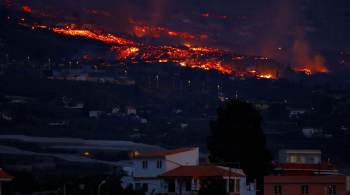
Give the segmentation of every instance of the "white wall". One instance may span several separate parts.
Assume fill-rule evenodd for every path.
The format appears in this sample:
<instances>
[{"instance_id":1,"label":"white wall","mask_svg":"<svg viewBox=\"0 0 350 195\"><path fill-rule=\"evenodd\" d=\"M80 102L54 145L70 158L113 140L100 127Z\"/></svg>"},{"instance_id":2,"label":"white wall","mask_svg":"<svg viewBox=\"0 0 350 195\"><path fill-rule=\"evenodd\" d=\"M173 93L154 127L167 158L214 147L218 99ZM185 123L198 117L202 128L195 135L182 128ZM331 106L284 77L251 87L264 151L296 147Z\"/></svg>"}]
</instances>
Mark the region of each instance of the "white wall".
<instances>
[{"instance_id":1,"label":"white wall","mask_svg":"<svg viewBox=\"0 0 350 195\"><path fill-rule=\"evenodd\" d=\"M148 192L147 190L146 194L153 194L162 192L166 192L167 188L167 187L163 181L159 179L148 179L143 180L138 180L134 181L133 185L134 189L135 189L137 183L139 183L142 189L142 185L144 184L148 184Z\"/></svg>"},{"instance_id":2,"label":"white wall","mask_svg":"<svg viewBox=\"0 0 350 195\"><path fill-rule=\"evenodd\" d=\"M133 161L134 178L135 177L156 177L161 174L165 172L166 172L166 166L165 159L160 158L156 158L156 159L138 159ZM148 167L144 169L142 166L142 162L145 160L148 162ZM157 168L157 160L163 161L162 162L162 168Z\"/></svg>"}]
</instances>

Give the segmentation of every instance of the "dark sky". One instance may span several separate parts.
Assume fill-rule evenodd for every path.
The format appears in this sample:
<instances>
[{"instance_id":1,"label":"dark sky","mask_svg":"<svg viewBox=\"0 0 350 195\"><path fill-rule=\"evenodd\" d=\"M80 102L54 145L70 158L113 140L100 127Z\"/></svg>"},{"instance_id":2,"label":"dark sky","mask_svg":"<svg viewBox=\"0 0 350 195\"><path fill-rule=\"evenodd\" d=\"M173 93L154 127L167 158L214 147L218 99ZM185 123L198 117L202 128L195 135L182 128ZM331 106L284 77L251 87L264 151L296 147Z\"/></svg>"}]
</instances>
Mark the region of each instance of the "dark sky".
<instances>
[{"instance_id":1,"label":"dark sky","mask_svg":"<svg viewBox=\"0 0 350 195\"><path fill-rule=\"evenodd\" d=\"M344 0L44 0L10 0L22 4L28 4L35 10L45 11L63 17L69 17L74 18L84 23L97 23L107 30L120 31L127 31L129 18L145 21L150 24L164 26L179 31L187 31L193 33L208 33L211 37L206 44L251 53L275 56L276 48L291 48L296 39L305 39L314 50L328 50L349 49L350 38L349 34L350 24L350 0ZM207 11L210 17L204 18L199 15ZM91 14L91 10L100 11L97 15ZM223 16L228 17L222 20Z\"/></svg>"}]
</instances>

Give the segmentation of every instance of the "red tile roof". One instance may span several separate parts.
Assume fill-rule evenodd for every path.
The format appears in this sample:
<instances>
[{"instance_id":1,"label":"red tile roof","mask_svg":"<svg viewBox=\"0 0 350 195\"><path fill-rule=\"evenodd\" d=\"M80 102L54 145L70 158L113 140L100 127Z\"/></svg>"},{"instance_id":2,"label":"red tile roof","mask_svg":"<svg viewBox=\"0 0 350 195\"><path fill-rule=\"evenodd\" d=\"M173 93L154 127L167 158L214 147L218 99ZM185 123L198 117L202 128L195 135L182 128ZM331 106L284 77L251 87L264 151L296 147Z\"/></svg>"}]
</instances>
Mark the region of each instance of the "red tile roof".
<instances>
[{"instance_id":1,"label":"red tile roof","mask_svg":"<svg viewBox=\"0 0 350 195\"><path fill-rule=\"evenodd\" d=\"M0 168L0 181L8 181L13 179L14 177L10 175Z\"/></svg>"},{"instance_id":2,"label":"red tile roof","mask_svg":"<svg viewBox=\"0 0 350 195\"><path fill-rule=\"evenodd\" d=\"M308 170L313 171L317 170L326 171L335 171L336 169L336 168L333 164L329 163L313 164L309 164L291 163L285 163L281 164L278 164L276 167L277 170Z\"/></svg>"},{"instance_id":3,"label":"red tile roof","mask_svg":"<svg viewBox=\"0 0 350 195\"><path fill-rule=\"evenodd\" d=\"M334 165L330 163L312 164L289 163L288 163L283 163L285 164L280 164L276 165L275 171L278 171L280 175L286 175L293 176L291 175L300 176L322 175L337 175L338 171Z\"/></svg>"},{"instance_id":4,"label":"red tile roof","mask_svg":"<svg viewBox=\"0 0 350 195\"><path fill-rule=\"evenodd\" d=\"M136 152L133 154L133 158L155 158L164 157L166 156L175 154L179 153L186 152L196 149L197 148L193 148L187 147L185 148L180 148L171 150L167 150L155 152L149 153L138 153Z\"/></svg>"},{"instance_id":5,"label":"red tile roof","mask_svg":"<svg viewBox=\"0 0 350 195\"><path fill-rule=\"evenodd\" d=\"M224 167L212 165L200 165L196 166L181 166L173 170L167 172L159 176L162 177L221 177L226 176L226 177L230 176L235 177L245 177L243 171L236 169L231 169L231 172L228 167Z\"/></svg>"},{"instance_id":6,"label":"red tile roof","mask_svg":"<svg viewBox=\"0 0 350 195\"><path fill-rule=\"evenodd\" d=\"M330 184L328 183L335 184L346 184L346 176L332 176L334 175L328 176L322 175L318 176L315 175L311 176L265 176L264 179L264 183L267 184L277 184L275 183L282 184L325 184L323 183Z\"/></svg>"}]
</instances>

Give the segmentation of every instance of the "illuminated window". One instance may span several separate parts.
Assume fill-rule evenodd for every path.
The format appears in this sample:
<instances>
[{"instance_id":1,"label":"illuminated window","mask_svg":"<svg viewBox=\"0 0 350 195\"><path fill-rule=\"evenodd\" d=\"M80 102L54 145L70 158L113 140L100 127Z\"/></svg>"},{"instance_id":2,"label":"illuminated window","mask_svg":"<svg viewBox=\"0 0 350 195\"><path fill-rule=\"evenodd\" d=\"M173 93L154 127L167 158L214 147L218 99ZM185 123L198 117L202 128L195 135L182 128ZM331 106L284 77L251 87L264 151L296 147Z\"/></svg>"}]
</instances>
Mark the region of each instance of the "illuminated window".
<instances>
[{"instance_id":1,"label":"illuminated window","mask_svg":"<svg viewBox=\"0 0 350 195\"><path fill-rule=\"evenodd\" d=\"M302 185L301 188L301 194L305 195L309 194L309 186L307 185Z\"/></svg>"},{"instance_id":2,"label":"illuminated window","mask_svg":"<svg viewBox=\"0 0 350 195\"><path fill-rule=\"evenodd\" d=\"M281 195L282 193L282 186L280 185L275 185L274 188L274 194L277 195Z\"/></svg>"},{"instance_id":3,"label":"illuminated window","mask_svg":"<svg viewBox=\"0 0 350 195\"><path fill-rule=\"evenodd\" d=\"M142 161L142 167L143 169L147 169L148 167L148 162L149 161L146 160Z\"/></svg>"},{"instance_id":4,"label":"illuminated window","mask_svg":"<svg viewBox=\"0 0 350 195\"><path fill-rule=\"evenodd\" d=\"M297 163L298 161L298 156L296 155L290 155L289 158L289 162L292 163Z\"/></svg>"}]
</instances>

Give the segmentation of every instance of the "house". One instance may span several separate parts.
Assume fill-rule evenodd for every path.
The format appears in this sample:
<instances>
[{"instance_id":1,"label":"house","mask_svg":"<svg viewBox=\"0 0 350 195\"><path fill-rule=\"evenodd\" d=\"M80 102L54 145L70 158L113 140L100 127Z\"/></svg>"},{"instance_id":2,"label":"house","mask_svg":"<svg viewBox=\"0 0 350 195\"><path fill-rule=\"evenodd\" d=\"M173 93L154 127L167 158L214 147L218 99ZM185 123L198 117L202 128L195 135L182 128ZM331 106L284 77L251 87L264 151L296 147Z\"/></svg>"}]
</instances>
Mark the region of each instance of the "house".
<instances>
[{"instance_id":1,"label":"house","mask_svg":"<svg viewBox=\"0 0 350 195\"><path fill-rule=\"evenodd\" d=\"M314 128L306 127L302 129L302 131L303 135L307 138L311 138L315 136L321 136L323 132L323 130L322 129Z\"/></svg>"},{"instance_id":2,"label":"house","mask_svg":"<svg viewBox=\"0 0 350 195\"><path fill-rule=\"evenodd\" d=\"M297 194L302 195L320 195L324 194L327 195L346 194L347 177L339 173L335 166L329 162L322 162L321 150L281 150L279 153L279 161L276 165L272 175L266 176L264 178L264 195L293 195Z\"/></svg>"},{"instance_id":3,"label":"house","mask_svg":"<svg viewBox=\"0 0 350 195\"><path fill-rule=\"evenodd\" d=\"M126 108L127 114L128 115L136 115L137 113L137 112L136 108L132 107L133 106L129 106Z\"/></svg>"},{"instance_id":4,"label":"house","mask_svg":"<svg viewBox=\"0 0 350 195\"><path fill-rule=\"evenodd\" d=\"M113 108L111 113L114 114L118 114L120 110L121 109L117 106Z\"/></svg>"},{"instance_id":5,"label":"house","mask_svg":"<svg viewBox=\"0 0 350 195\"><path fill-rule=\"evenodd\" d=\"M123 187L127 187L129 186L136 190L144 190L148 194L155 194L159 193L172 194L185 194L197 194L200 189L205 187L207 182L211 179L219 180L223 185L224 190L233 194L237 194L238 191L241 195L250 194L255 194L255 186L247 186L246 181L246 177L242 170L238 169L233 169L226 167L214 165L199 165L199 148L180 148L172 150L168 150L150 153L145 153L133 152L132 155L133 166L124 168L128 171L128 176L123 178L122 179Z\"/></svg>"},{"instance_id":6,"label":"house","mask_svg":"<svg viewBox=\"0 0 350 195\"><path fill-rule=\"evenodd\" d=\"M297 195L295 194L302 195L346 195L346 176L316 176L318 175L310 176L306 176L300 175L298 176L268 176L264 178L264 195Z\"/></svg>"},{"instance_id":7,"label":"house","mask_svg":"<svg viewBox=\"0 0 350 195\"><path fill-rule=\"evenodd\" d=\"M190 195L200 191L201 188L205 188L209 182L217 181L221 181L224 189L228 194L255 194L255 187L254 185L247 187L246 184L245 175L241 169L232 169L228 167L213 165L207 165L185 166L181 166L175 169L160 175L160 178L163 178L167 183L168 187L167 191L169 195L172 194L177 194Z\"/></svg>"},{"instance_id":8,"label":"house","mask_svg":"<svg viewBox=\"0 0 350 195\"><path fill-rule=\"evenodd\" d=\"M13 180L14 179L13 176L10 175L0 168L0 195L2 195L2 188L3 182L8 182Z\"/></svg>"},{"instance_id":9,"label":"house","mask_svg":"<svg viewBox=\"0 0 350 195\"><path fill-rule=\"evenodd\" d=\"M321 163L321 158L322 152L319 150L301 149L297 150L289 149L284 149L279 151L279 157L278 159L279 163L287 163L312 164L317 164Z\"/></svg>"},{"instance_id":10,"label":"house","mask_svg":"<svg viewBox=\"0 0 350 195\"><path fill-rule=\"evenodd\" d=\"M99 118L101 118L99 117L105 113L103 111L93 110L91 111L89 111L89 117L92 118L97 118L95 119Z\"/></svg>"},{"instance_id":11,"label":"house","mask_svg":"<svg viewBox=\"0 0 350 195\"><path fill-rule=\"evenodd\" d=\"M346 183L347 187L346 186L347 190L346 188L347 191L347 195L350 195L350 176L347 176L347 185Z\"/></svg>"},{"instance_id":12,"label":"house","mask_svg":"<svg viewBox=\"0 0 350 195\"><path fill-rule=\"evenodd\" d=\"M290 109L289 116L289 118L301 118L299 117L303 115L307 112L303 109Z\"/></svg>"}]
</instances>

